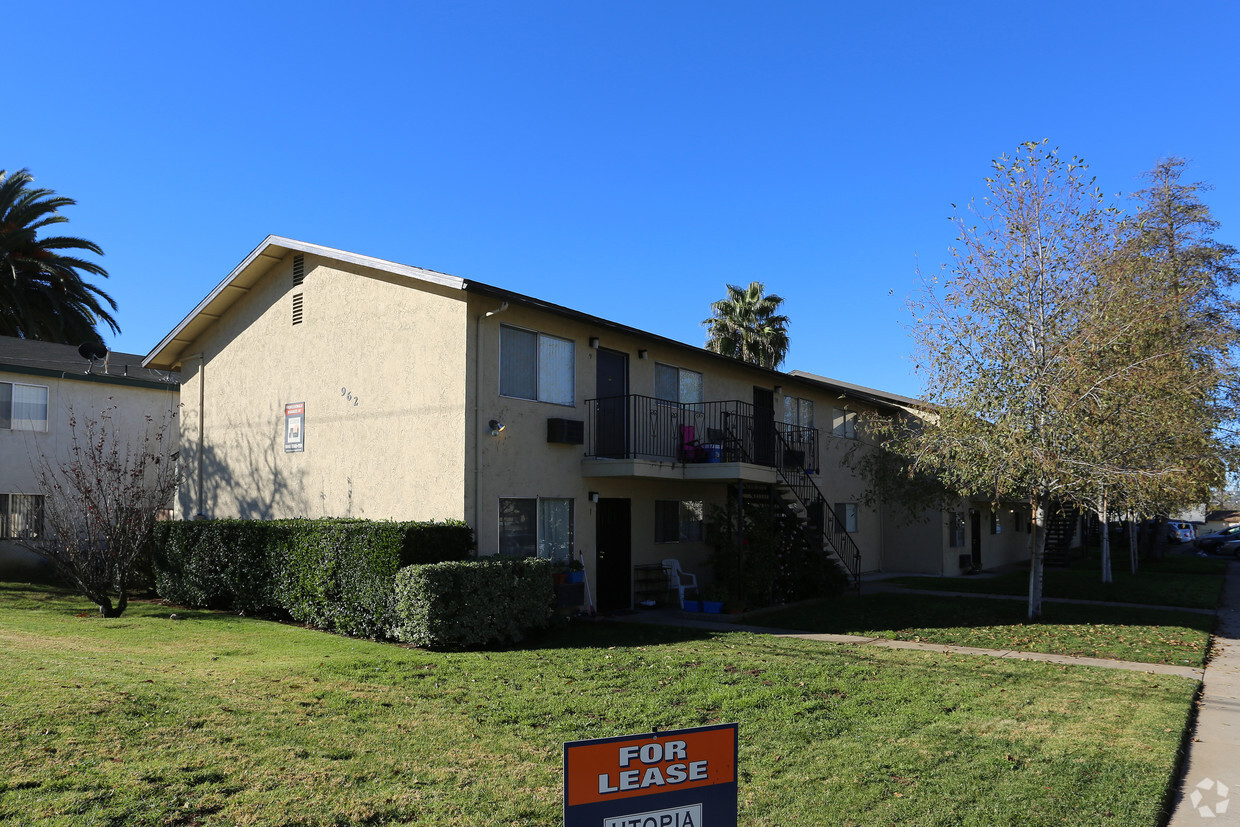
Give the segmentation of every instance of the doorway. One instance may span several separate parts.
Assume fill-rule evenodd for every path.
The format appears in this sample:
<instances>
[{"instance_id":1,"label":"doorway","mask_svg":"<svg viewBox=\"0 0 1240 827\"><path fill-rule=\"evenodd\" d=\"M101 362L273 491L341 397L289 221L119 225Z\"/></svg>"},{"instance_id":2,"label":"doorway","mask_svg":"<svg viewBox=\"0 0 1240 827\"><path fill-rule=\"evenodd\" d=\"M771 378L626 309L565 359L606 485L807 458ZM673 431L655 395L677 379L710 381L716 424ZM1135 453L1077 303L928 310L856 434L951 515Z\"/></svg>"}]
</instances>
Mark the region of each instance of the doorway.
<instances>
[{"instance_id":1,"label":"doorway","mask_svg":"<svg viewBox=\"0 0 1240 827\"><path fill-rule=\"evenodd\" d=\"M628 454L628 354L599 348L596 351L596 395L597 399L596 426L596 455L605 458L625 458Z\"/></svg>"},{"instance_id":2,"label":"doorway","mask_svg":"<svg viewBox=\"0 0 1240 827\"><path fill-rule=\"evenodd\" d=\"M630 608L632 602L631 589L631 501L626 498L600 498L596 505L596 571L598 611L604 613Z\"/></svg>"},{"instance_id":3,"label":"doorway","mask_svg":"<svg viewBox=\"0 0 1240 827\"><path fill-rule=\"evenodd\" d=\"M774 423L774 394L772 390L753 386L753 408L754 412L753 435L753 455L750 460L757 464L770 466L774 465L774 444L775 440Z\"/></svg>"},{"instance_id":4,"label":"doorway","mask_svg":"<svg viewBox=\"0 0 1240 827\"><path fill-rule=\"evenodd\" d=\"M981 522L981 512L977 509L971 509L971 564L974 569L980 570L982 566L982 545Z\"/></svg>"}]
</instances>

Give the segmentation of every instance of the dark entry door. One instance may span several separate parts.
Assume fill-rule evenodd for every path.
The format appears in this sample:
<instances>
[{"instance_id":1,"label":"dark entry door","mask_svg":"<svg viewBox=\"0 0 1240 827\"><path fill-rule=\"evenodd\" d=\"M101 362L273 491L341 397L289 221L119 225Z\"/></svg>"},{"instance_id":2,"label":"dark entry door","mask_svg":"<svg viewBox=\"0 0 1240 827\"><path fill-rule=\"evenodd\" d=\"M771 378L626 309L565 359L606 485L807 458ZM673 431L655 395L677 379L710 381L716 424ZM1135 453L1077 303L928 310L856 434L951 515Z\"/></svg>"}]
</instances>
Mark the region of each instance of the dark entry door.
<instances>
[{"instance_id":1,"label":"dark entry door","mask_svg":"<svg viewBox=\"0 0 1240 827\"><path fill-rule=\"evenodd\" d=\"M600 499L596 505L597 569L596 573L597 587L598 611L604 613L631 607L631 505L629 499L607 498Z\"/></svg>"},{"instance_id":2,"label":"dark entry door","mask_svg":"<svg viewBox=\"0 0 1240 827\"><path fill-rule=\"evenodd\" d=\"M627 354L600 348L596 350L596 380L597 414L596 419L597 437L596 448L597 456L608 458L625 458L628 454L628 358Z\"/></svg>"},{"instance_id":3,"label":"dark entry door","mask_svg":"<svg viewBox=\"0 0 1240 827\"><path fill-rule=\"evenodd\" d=\"M981 522L981 511L976 509L971 511L971 563L974 569L979 569L982 567L982 545Z\"/></svg>"},{"instance_id":4,"label":"dark entry door","mask_svg":"<svg viewBox=\"0 0 1240 827\"><path fill-rule=\"evenodd\" d=\"M753 390L754 425L752 462L764 465L774 465L774 394L771 390L755 386Z\"/></svg>"}]
</instances>

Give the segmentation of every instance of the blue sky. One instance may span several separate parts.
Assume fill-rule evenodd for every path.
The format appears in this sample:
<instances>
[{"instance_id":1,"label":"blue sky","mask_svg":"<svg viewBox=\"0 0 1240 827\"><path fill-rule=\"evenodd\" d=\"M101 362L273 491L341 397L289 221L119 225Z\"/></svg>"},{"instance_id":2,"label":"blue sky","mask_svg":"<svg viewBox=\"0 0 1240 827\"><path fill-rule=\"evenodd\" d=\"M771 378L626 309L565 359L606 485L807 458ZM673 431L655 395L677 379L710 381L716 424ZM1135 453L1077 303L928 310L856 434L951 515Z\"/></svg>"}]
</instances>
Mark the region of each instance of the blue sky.
<instances>
[{"instance_id":1,"label":"blue sky","mask_svg":"<svg viewBox=\"0 0 1240 827\"><path fill-rule=\"evenodd\" d=\"M1105 192L1126 193L1141 187L1139 175L1167 154L1190 158L1190 177L1216 186L1208 197L1225 241L1240 245L1239 3L950 3L655 2L71 3L19 4L6 12L10 89L0 168L30 168L37 183L74 199L68 230L102 245L123 334L107 339L112 349L145 354L267 234L278 234L483 281L697 345L703 340L702 321L727 284L759 280L786 299L792 344L786 367L916 396L905 307L919 276L938 270L954 238L950 207L981 195L991 159L1041 137L1088 161Z\"/></svg>"}]
</instances>

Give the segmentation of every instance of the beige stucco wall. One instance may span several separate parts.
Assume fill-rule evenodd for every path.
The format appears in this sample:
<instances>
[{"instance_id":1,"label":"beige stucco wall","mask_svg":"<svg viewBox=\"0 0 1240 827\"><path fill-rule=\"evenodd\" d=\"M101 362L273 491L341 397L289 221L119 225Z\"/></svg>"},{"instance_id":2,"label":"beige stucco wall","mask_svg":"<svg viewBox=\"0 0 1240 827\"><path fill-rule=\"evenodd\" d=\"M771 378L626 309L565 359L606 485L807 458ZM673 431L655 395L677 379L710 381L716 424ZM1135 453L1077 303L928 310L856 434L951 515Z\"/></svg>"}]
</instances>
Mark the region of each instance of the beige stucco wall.
<instances>
[{"instance_id":1,"label":"beige stucco wall","mask_svg":"<svg viewBox=\"0 0 1240 827\"><path fill-rule=\"evenodd\" d=\"M175 383L155 388L75 377L38 375L0 370L0 382L47 387L48 391L48 426L46 432L0 429L0 493L40 494L36 469L46 462L56 467L72 456L73 436L70 420L76 417L78 438L84 438L86 418L97 419L106 412L113 426L110 431L119 435L123 444L140 444L147 433L152 433L167 417L177 413L179 393ZM0 564L20 565L36 563L36 557L0 540ZM168 428L169 454L177 451L177 429L174 424Z\"/></svg>"},{"instance_id":2,"label":"beige stucco wall","mask_svg":"<svg viewBox=\"0 0 1240 827\"><path fill-rule=\"evenodd\" d=\"M306 254L304 284L292 286L292 253L277 264L188 349L182 359L187 484L182 487L179 516L265 518L326 516L383 519L465 518L466 304L459 292L426 283L412 290L406 278ZM285 404L305 403L304 452L288 453L284 449ZM293 293L303 294L303 322L292 325Z\"/></svg>"}]
</instances>

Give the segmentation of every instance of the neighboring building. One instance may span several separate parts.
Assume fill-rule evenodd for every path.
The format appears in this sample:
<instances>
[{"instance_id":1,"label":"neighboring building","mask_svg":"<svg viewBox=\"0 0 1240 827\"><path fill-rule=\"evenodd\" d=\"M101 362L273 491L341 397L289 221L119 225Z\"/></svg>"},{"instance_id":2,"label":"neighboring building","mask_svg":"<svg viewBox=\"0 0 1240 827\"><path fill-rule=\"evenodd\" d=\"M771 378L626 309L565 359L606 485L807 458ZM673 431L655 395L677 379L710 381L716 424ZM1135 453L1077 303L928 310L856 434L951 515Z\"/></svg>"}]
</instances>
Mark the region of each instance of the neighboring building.
<instances>
[{"instance_id":1,"label":"neighboring building","mask_svg":"<svg viewBox=\"0 0 1240 827\"><path fill-rule=\"evenodd\" d=\"M79 347L0 336L0 571L39 565L41 559L15 545L15 540L37 536L43 531L43 496L37 484L37 468L43 463L69 459L72 446L70 418L94 416L108 410L115 425L139 440L148 426L148 416L159 422L171 411L175 411L179 400L179 377L173 372L144 368L140 355L116 353L92 361L79 354Z\"/></svg>"},{"instance_id":2,"label":"neighboring building","mask_svg":"<svg viewBox=\"0 0 1240 827\"><path fill-rule=\"evenodd\" d=\"M903 570L958 574L957 527L937 518L904 528L884 507L866 507L863 482L840 462L859 441L865 414L897 412L916 401L808 374L772 371L486 284L284 238L267 237L143 360L146 367L182 372L182 458L186 466L178 516L265 518L335 516L380 519L462 518L475 528L481 554L584 555L595 600L601 609L625 608L643 597L635 567L677 557L686 571L701 572L709 556L700 525L705 508L739 495L772 495L824 528L824 539L854 571ZM997 534L980 533L985 566L1008 562L1008 517Z\"/></svg>"}]
</instances>

